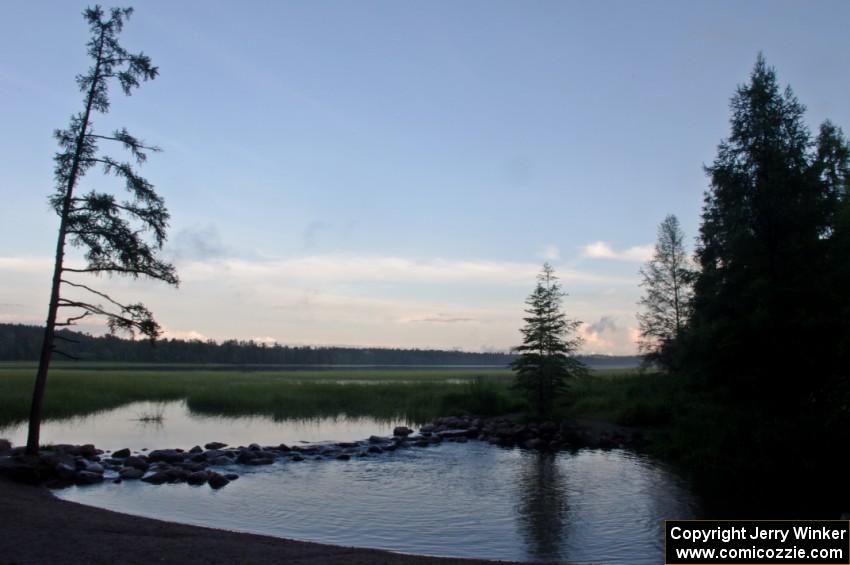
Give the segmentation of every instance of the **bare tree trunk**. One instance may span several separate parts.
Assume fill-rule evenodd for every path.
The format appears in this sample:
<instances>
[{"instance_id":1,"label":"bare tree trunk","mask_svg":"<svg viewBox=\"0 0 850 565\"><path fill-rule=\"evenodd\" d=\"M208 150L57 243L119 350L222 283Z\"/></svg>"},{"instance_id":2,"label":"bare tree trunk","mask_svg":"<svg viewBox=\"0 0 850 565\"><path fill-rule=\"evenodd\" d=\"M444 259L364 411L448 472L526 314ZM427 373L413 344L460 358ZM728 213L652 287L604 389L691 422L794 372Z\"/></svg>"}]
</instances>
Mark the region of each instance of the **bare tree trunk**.
<instances>
[{"instance_id":1,"label":"bare tree trunk","mask_svg":"<svg viewBox=\"0 0 850 565\"><path fill-rule=\"evenodd\" d=\"M59 305L61 278L63 270L65 241L69 214L78 173L95 94L94 90L100 70L104 39L104 34L102 30L100 40L94 80L87 96L86 107L80 131L77 138L74 158L69 176L65 197L64 197L56 250L53 279L44 336L35 383L29 421L26 451L29 455L37 455L40 443L40 427L43 411L43 399L46 386L47 375L53 350L56 321Z\"/></svg>"}]
</instances>

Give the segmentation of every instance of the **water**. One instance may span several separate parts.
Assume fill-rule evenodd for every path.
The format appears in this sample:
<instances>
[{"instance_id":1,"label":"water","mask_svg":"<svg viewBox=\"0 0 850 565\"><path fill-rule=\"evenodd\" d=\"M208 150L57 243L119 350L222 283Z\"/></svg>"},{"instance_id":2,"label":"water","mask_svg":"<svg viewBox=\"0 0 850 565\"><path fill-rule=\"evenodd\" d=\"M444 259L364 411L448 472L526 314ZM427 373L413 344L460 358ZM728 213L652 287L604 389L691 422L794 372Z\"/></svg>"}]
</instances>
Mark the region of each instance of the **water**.
<instances>
[{"instance_id":1,"label":"water","mask_svg":"<svg viewBox=\"0 0 850 565\"><path fill-rule=\"evenodd\" d=\"M360 440L373 435L391 435L393 427L408 423L400 420L377 420L373 418L355 418L341 415L337 417L278 421L264 416L232 417L209 416L189 411L183 401L165 402L137 402L100 413L60 420L46 420L41 427L41 444L92 443L103 450L130 449L182 448L186 449L212 441L218 441L233 445L256 443L264 445L276 445L283 443ZM9 439L16 445L26 444L27 429L25 422L21 424L0 429L0 437Z\"/></svg>"},{"instance_id":2,"label":"water","mask_svg":"<svg viewBox=\"0 0 850 565\"><path fill-rule=\"evenodd\" d=\"M281 461L266 467L230 467L242 476L220 491L180 484L155 486L138 482L110 483L55 491L60 498L132 514L205 526L341 545L379 548L418 554L517 560L563 560L575 563L644 564L663 562L663 519L694 519L699 509L686 484L653 459L624 450L586 450L549 454L501 448L474 441L466 444L445 443L436 447L405 450L346 461L329 460ZM278 422L262 417L230 419L194 416L178 401L161 405L139 403L93 417L48 424L54 442L90 441L105 448L186 447L215 439L233 444L362 439L372 434L387 435L395 423L369 419L327 418L308 421ZM158 426L133 421L139 413L162 409L162 424Z\"/></svg>"}]
</instances>

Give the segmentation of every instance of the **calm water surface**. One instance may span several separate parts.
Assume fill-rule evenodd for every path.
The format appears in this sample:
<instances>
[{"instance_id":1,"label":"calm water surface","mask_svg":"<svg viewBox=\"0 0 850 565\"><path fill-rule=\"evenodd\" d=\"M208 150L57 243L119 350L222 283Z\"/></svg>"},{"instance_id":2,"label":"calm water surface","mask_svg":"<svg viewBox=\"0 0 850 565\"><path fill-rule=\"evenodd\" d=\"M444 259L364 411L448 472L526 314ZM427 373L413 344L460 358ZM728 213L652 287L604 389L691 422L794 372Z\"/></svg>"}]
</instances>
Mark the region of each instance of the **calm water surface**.
<instances>
[{"instance_id":1,"label":"calm water surface","mask_svg":"<svg viewBox=\"0 0 850 565\"><path fill-rule=\"evenodd\" d=\"M103 450L114 450L128 447L132 449L182 448L186 449L212 441L218 441L233 445L256 443L267 445L284 443L361 440L373 435L391 435L393 427L406 424L401 420L377 420L373 418L354 418L343 415L333 418L321 418L283 421L261 416L227 418L190 412L183 401L166 402L136 402L105 412L62 420L48 420L41 426L41 440L43 444L78 443L92 443ZM26 422L18 425L0 429L0 437L8 438L16 445L25 445L27 433ZM151 415L162 417L150 420Z\"/></svg>"},{"instance_id":2,"label":"calm water surface","mask_svg":"<svg viewBox=\"0 0 850 565\"><path fill-rule=\"evenodd\" d=\"M242 476L219 491L183 484L155 486L138 482L69 488L55 492L61 498L128 513L193 524L350 546L373 547L420 554L518 560L562 560L577 563L644 564L663 562L663 518L695 518L699 507L685 484L657 461L623 450L583 450L573 453L544 454L473 442L407 450L344 461L331 460L281 461L266 467L228 467ZM178 401L163 405L135 404L94 417L52 423L44 428L48 442L92 442L103 448L188 447L215 439L234 444L363 439L373 434L388 435L396 422L341 418L280 422L261 417L232 419L194 416ZM162 425L143 424L135 418L152 410L162 410Z\"/></svg>"}]
</instances>

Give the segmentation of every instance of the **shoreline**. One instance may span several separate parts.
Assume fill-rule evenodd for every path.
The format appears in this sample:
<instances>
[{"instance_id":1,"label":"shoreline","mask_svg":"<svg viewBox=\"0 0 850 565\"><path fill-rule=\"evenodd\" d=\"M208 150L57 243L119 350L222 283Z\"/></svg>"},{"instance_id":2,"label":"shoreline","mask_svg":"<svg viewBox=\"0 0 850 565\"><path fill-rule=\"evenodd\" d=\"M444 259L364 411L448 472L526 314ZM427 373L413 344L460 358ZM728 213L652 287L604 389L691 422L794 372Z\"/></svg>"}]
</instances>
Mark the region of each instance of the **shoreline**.
<instances>
[{"instance_id":1,"label":"shoreline","mask_svg":"<svg viewBox=\"0 0 850 565\"><path fill-rule=\"evenodd\" d=\"M45 487L27 485L0 478L0 562L19 565L48 563L65 564L77 563L176 564L192 563L205 564L261 563L278 562L318 565L342 563L356 565L494 565L517 564L521 562L423 556L397 553L383 550L338 546L195 526L130 515L59 499Z\"/></svg>"}]
</instances>

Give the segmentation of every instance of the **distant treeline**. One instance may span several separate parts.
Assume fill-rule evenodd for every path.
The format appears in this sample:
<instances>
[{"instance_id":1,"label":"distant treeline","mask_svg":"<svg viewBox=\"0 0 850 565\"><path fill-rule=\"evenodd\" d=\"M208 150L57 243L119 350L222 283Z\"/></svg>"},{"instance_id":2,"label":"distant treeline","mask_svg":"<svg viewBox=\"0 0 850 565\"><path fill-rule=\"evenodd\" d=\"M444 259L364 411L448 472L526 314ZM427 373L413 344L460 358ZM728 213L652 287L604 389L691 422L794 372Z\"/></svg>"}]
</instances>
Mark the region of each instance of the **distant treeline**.
<instances>
[{"instance_id":1,"label":"distant treeline","mask_svg":"<svg viewBox=\"0 0 850 565\"><path fill-rule=\"evenodd\" d=\"M62 329L58 334L73 341L60 340L58 348L82 360L96 361L146 363L161 363L299 365L476 365L507 366L516 356L509 353L482 353L421 349L331 347L271 345L252 341L229 340L219 343L213 341L165 339L152 343L146 340L135 341L108 335L98 337ZM8 324L0 324L0 361L34 361L38 359L43 336L43 328L39 326ZM636 367L640 360L635 357L592 355L582 359L590 365L597 367Z\"/></svg>"}]
</instances>

